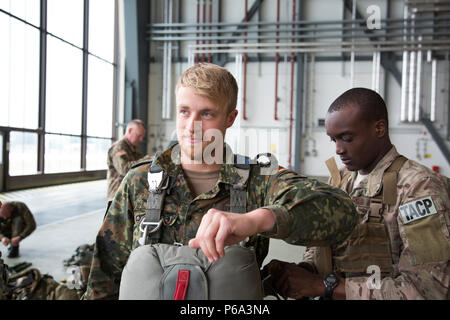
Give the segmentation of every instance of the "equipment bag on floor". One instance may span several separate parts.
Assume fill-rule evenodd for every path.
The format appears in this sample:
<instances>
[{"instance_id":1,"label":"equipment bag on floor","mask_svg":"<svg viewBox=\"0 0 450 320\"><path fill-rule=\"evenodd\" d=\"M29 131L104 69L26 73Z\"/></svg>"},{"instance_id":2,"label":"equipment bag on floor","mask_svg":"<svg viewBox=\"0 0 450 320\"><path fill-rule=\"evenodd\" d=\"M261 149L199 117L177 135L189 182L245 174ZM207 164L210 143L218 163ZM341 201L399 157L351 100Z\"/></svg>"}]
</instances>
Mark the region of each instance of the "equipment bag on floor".
<instances>
[{"instance_id":1,"label":"equipment bag on floor","mask_svg":"<svg viewBox=\"0 0 450 320\"><path fill-rule=\"evenodd\" d=\"M164 244L156 244L140 246L132 252L122 273L119 298L123 300L245 300L259 300L264 298L259 269L254 251L249 248L242 247L238 245L230 246L225 248L225 256L212 264L208 260L200 249L193 249L187 246L179 246Z\"/></svg>"},{"instance_id":2,"label":"equipment bag on floor","mask_svg":"<svg viewBox=\"0 0 450 320\"><path fill-rule=\"evenodd\" d=\"M76 290L72 290L54 280L53 277L47 274L42 275L38 269L34 268L30 268L19 273L15 274L8 279L9 295L9 300L80 300L80 295Z\"/></svg>"}]
</instances>

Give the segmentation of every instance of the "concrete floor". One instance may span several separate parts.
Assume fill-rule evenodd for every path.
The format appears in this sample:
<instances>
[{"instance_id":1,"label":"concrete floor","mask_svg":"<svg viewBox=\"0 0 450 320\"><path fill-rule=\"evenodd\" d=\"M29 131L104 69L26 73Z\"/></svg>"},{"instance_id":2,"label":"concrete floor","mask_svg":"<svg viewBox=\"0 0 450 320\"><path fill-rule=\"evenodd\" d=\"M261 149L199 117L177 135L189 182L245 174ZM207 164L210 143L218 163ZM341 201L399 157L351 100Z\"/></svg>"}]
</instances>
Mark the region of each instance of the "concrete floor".
<instances>
[{"instance_id":1,"label":"concrete floor","mask_svg":"<svg viewBox=\"0 0 450 320\"><path fill-rule=\"evenodd\" d=\"M68 276L63 265L63 260L70 258L79 245L87 243L93 243L98 230L102 222L106 207L106 180L95 181L32 189L2 193L0 195L0 201L21 201L27 204L35 218L37 226L36 230L20 243L20 257L12 259L7 258L7 248L0 245L3 260L7 264L12 266L21 262L30 262L44 274L46 273L54 277L57 282Z\"/></svg>"},{"instance_id":2,"label":"concrete floor","mask_svg":"<svg viewBox=\"0 0 450 320\"><path fill-rule=\"evenodd\" d=\"M37 228L32 234L21 242L19 258L7 259L7 248L0 245L3 259L5 263L11 266L24 261L30 262L44 274L50 274L57 282L69 276L63 265L63 260L68 259L79 245L93 243L102 222L106 206L106 180L95 181L33 189L3 193L0 194L0 201L21 201L26 203L35 217ZM271 239L269 253L263 264L275 259L292 262L300 262L304 252L304 247L290 245L281 240Z\"/></svg>"}]
</instances>

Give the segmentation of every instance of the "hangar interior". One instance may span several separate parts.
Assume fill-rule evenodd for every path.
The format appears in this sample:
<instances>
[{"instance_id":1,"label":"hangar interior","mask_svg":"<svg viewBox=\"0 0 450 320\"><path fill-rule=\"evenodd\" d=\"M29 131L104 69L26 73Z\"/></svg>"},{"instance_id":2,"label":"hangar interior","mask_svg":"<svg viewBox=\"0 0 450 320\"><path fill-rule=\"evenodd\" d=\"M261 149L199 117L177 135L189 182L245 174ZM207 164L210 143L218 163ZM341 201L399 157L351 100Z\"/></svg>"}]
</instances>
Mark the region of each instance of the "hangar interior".
<instances>
[{"instance_id":1,"label":"hangar interior","mask_svg":"<svg viewBox=\"0 0 450 320\"><path fill-rule=\"evenodd\" d=\"M239 86L238 117L227 133L226 141L235 152L253 157L262 152L270 152L276 156L280 164L308 176L326 180L329 174L324 162L335 155L335 147L325 132L324 120L328 107L337 96L352 87L366 87L375 90L385 99L388 109L391 141L402 154L450 177L450 0L171 0L157 1L135 0L0 0L0 41L5 49L0 51L0 201L22 201L28 204L36 219L38 228L23 245L20 259L30 261L59 280L65 276L61 262L70 256L78 245L94 241L106 208L106 156L111 143L122 137L127 123L132 119L141 119L148 130L140 148L146 155L162 151L175 139L175 86L178 78L187 67L199 62L211 62L227 68L236 78ZM273 240L266 262L274 258L289 261L300 261L304 249Z\"/></svg>"}]
</instances>

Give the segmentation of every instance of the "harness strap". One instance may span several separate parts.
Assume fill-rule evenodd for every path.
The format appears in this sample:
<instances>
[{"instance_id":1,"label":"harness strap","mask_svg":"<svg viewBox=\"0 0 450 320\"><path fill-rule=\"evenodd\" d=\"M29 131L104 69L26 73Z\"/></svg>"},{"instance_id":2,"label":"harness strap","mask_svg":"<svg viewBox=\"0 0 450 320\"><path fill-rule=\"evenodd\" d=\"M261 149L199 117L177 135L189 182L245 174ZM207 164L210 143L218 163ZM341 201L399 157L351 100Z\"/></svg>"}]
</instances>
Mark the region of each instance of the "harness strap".
<instances>
[{"instance_id":1,"label":"harness strap","mask_svg":"<svg viewBox=\"0 0 450 320\"><path fill-rule=\"evenodd\" d=\"M237 183L233 184L230 190L230 212L237 213L247 213L247 181L249 177L250 171L249 158L245 157L245 164L235 163L235 168L240 177L239 181ZM242 241L239 243L241 246L245 246L245 241Z\"/></svg>"},{"instance_id":2,"label":"harness strap","mask_svg":"<svg viewBox=\"0 0 450 320\"><path fill-rule=\"evenodd\" d=\"M341 176L334 157L330 157L325 163L331 175L333 182L333 186L335 187L339 187L341 182Z\"/></svg>"},{"instance_id":3,"label":"harness strap","mask_svg":"<svg viewBox=\"0 0 450 320\"><path fill-rule=\"evenodd\" d=\"M403 156L400 156L395 159L391 165L386 171L383 176L382 182L383 186L383 203L387 205L395 205L397 200L397 184L398 174L401 168L407 160L407 158Z\"/></svg>"},{"instance_id":4,"label":"harness strap","mask_svg":"<svg viewBox=\"0 0 450 320\"><path fill-rule=\"evenodd\" d=\"M178 272L177 278L176 287L174 295L173 300L185 300L185 295L186 297L187 290L189 283L189 278L190 270L186 269L179 269Z\"/></svg>"},{"instance_id":5,"label":"harness strap","mask_svg":"<svg viewBox=\"0 0 450 320\"><path fill-rule=\"evenodd\" d=\"M239 173L240 179L237 183L233 184L230 190L230 211L234 213L245 213L247 209L246 207L247 199L246 184L249 177L250 170L250 166L247 166L247 168L240 168L236 167L236 171Z\"/></svg>"},{"instance_id":6,"label":"harness strap","mask_svg":"<svg viewBox=\"0 0 450 320\"><path fill-rule=\"evenodd\" d=\"M140 229L143 233L142 238L138 239L141 245L155 243L159 242L160 236L160 228L162 224L161 215L164 203L165 196L169 185L169 177L163 169L153 163L149 169L148 175L149 191L149 195L147 200L146 215L140 225Z\"/></svg>"},{"instance_id":7,"label":"harness strap","mask_svg":"<svg viewBox=\"0 0 450 320\"><path fill-rule=\"evenodd\" d=\"M236 154L234 156L234 166L240 178L237 182L233 184L230 190L230 212L237 213L245 213L247 208L246 207L247 200L246 185L247 181L249 177L250 169L250 158Z\"/></svg>"}]
</instances>

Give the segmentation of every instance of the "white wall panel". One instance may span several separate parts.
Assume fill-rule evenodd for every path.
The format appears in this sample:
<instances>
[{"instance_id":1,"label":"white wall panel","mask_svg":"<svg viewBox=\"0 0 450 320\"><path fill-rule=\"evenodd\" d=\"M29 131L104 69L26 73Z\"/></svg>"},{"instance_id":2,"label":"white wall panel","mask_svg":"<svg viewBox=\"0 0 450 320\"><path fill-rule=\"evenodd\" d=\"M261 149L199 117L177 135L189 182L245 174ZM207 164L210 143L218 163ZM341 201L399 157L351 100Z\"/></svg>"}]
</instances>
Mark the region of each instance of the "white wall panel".
<instances>
[{"instance_id":1,"label":"white wall panel","mask_svg":"<svg viewBox=\"0 0 450 320\"><path fill-rule=\"evenodd\" d=\"M284 54L280 54L278 81L278 120L274 120L275 62L250 62L247 66L246 121L240 118L229 131L227 141L231 144L235 143L233 139L239 135L256 136L257 141L245 151L252 157L257 152L273 151L277 156L281 164L286 166L289 161L288 156L290 92L290 62L283 62ZM306 126L302 141L300 171L306 175L328 176L324 161L334 154L334 145L326 135L324 127L318 127L318 119L324 119L329 106L341 93L350 88L350 62L326 62L315 59L313 82L308 82L309 88L305 106L307 113ZM401 153L430 167L436 165L440 167L441 173L450 176L450 168L444 157L426 129L421 123L400 123L400 86L390 74L381 67L380 82L380 94L385 98L388 108L392 141ZM157 63L152 63L150 69L149 122L151 126L148 133L155 135L149 139L150 150L156 150L168 144L175 128L175 101L173 95L172 104L172 119L161 121L162 72L160 52L156 48L163 43L151 43ZM440 60L438 66L437 110L435 126L443 138L446 134L448 114L449 65L448 61ZM304 11L306 20L342 20L343 2L331 0L306 0ZM368 52L366 61L356 61L354 67L354 86L372 87L372 55ZM222 22L237 22L242 20L244 15L244 1L238 0L222 1ZM423 67L421 102L424 109L428 111L430 102L430 86L431 70L430 65L424 62ZM262 21L276 21L276 1L264 1L260 13ZM183 1L182 22L196 22L196 1L189 2ZM384 18L387 9L385 0L358 0L358 10L365 15L368 5L378 5ZM280 21L291 21L292 0L280 0ZM403 18L403 1L390 1L391 18ZM174 63L172 70L172 89L181 73L187 67L187 63ZM295 145L300 137L294 127L292 141L292 161L293 161ZM427 157L417 152L417 143L422 149L426 139ZM236 76L236 67L234 63L229 63L224 66ZM317 153L315 157L311 152L311 141L315 141ZM184 42L181 56L187 58L186 44ZM340 57L340 53L329 53L325 56ZM268 141L263 135L278 137ZM400 60L396 67L401 71L402 65ZM347 9L346 15L348 19L352 15ZM261 55L273 58L273 53ZM248 0L248 8L252 5L254 1ZM216 22L217 7L213 11ZM294 104L297 95L294 89ZM356 57L362 57L361 52ZM162 6L162 0L158 6ZM448 140L446 144L450 147ZM217 5L217 1L212 2Z\"/></svg>"}]
</instances>

